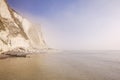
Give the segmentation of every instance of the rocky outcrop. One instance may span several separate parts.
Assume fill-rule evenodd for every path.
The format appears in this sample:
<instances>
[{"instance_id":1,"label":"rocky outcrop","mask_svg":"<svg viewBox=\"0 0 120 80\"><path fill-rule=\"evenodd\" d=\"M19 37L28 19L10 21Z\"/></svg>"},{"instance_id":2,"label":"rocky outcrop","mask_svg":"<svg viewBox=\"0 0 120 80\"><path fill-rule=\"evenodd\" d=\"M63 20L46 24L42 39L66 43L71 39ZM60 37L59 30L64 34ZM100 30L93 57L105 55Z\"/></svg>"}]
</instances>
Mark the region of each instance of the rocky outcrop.
<instances>
[{"instance_id":1,"label":"rocky outcrop","mask_svg":"<svg viewBox=\"0 0 120 80\"><path fill-rule=\"evenodd\" d=\"M45 42L42 36L42 32L39 31L35 28L37 27L25 18L21 16L15 11L9 7L6 1L7 0L0 0L0 53L12 50L18 48L22 48L26 50L35 48L36 49L46 49L47 47Z\"/></svg>"}]
</instances>

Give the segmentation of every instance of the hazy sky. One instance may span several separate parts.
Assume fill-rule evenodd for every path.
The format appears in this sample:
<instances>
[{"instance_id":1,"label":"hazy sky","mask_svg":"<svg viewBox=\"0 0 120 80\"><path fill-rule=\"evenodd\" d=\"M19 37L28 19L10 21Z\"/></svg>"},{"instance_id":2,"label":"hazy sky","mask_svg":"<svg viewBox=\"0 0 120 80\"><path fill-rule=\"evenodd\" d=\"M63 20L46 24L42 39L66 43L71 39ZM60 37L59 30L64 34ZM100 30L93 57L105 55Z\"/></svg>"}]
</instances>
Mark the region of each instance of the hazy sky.
<instances>
[{"instance_id":1,"label":"hazy sky","mask_svg":"<svg viewBox=\"0 0 120 80\"><path fill-rule=\"evenodd\" d=\"M61 49L66 49L89 50L99 50L104 49L120 50L120 0L8 0L8 1L13 8L20 13L26 15L26 17L31 17L37 20L37 22L40 22L42 26L43 34L44 32L44 37L46 40L46 41L50 47Z\"/></svg>"}]
</instances>

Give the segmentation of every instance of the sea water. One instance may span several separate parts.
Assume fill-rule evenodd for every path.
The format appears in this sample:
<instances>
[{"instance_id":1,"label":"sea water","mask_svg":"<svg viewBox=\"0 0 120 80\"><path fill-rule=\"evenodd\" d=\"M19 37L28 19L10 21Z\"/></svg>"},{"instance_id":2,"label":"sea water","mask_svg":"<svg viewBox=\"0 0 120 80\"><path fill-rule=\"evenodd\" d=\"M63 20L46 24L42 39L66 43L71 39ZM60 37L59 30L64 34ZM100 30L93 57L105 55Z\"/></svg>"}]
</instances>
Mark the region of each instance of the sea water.
<instances>
[{"instance_id":1,"label":"sea water","mask_svg":"<svg viewBox=\"0 0 120 80\"><path fill-rule=\"evenodd\" d=\"M48 53L40 54L30 55L30 57L24 58L9 58L0 60L0 80L120 80L120 51L64 51L66 52L52 53Z\"/></svg>"}]
</instances>

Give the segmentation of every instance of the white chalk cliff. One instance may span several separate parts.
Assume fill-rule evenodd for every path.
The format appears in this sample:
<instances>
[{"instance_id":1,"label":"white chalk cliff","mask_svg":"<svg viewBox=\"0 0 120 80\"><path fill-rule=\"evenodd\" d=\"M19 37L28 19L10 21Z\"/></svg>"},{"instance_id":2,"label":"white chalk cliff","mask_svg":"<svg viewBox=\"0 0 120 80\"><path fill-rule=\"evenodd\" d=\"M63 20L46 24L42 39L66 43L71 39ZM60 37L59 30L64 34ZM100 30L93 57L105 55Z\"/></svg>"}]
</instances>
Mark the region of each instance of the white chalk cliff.
<instances>
[{"instance_id":1,"label":"white chalk cliff","mask_svg":"<svg viewBox=\"0 0 120 80\"><path fill-rule=\"evenodd\" d=\"M11 50L18 48L30 49L34 48L43 49L47 48L46 44L42 36L42 34L39 30L38 32L37 30L34 24L33 24L25 18L21 16L15 11L9 7L6 1L7 0L0 0L0 53L3 52Z\"/></svg>"}]
</instances>

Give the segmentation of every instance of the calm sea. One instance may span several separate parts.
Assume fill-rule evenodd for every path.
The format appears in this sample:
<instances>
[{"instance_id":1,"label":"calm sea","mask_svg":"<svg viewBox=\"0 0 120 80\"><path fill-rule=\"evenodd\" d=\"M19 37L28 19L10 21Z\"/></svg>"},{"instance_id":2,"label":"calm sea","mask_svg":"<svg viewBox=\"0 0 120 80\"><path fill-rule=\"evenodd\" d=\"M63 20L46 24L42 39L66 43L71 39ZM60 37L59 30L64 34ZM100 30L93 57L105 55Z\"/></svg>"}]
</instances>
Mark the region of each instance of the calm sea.
<instances>
[{"instance_id":1,"label":"calm sea","mask_svg":"<svg viewBox=\"0 0 120 80\"><path fill-rule=\"evenodd\" d=\"M120 80L120 51L68 51L64 52L54 53L50 53L31 55L30 58L12 58L4 59L0 60L0 80Z\"/></svg>"}]
</instances>

